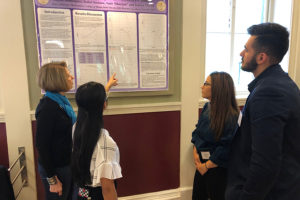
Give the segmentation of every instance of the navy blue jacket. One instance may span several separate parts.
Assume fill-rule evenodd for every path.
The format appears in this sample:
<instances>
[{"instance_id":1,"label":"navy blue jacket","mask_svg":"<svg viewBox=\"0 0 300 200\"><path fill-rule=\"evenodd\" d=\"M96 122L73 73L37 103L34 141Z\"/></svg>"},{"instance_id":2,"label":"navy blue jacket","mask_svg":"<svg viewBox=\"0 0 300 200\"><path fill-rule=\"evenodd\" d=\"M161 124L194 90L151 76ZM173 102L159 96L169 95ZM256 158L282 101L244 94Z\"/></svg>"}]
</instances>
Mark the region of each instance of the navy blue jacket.
<instances>
[{"instance_id":1,"label":"navy blue jacket","mask_svg":"<svg viewBox=\"0 0 300 200\"><path fill-rule=\"evenodd\" d=\"M41 165L45 169L47 177L51 177L56 175L56 168L64 167L69 166L71 162L72 144L72 121L65 111L60 107L58 103L49 98L44 96L40 101L36 109L36 147L38 151L38 160Z\"/></svg>"},{"instance_id":2,"label":"navy blue jacket","mask_svg":"<svg viewBox=\"0 0 300 200\"><path fill-rule=\"evenodd\" d=\"M237 126L237 117L239 116L234 116L226 122L224 128L223 133L219 140L215 140L215 135L213 131L210 127L210 121L209 117L210 109L209 103L206 103L203 108L197 125L195 129L192 134L192 142L196 148L201 160L201 151L210 151L210 156L209 160L221 167L227 168L228 159L228 155L230 150L230 146L235 130Z\"/></svg>"},{"instance_id":3,"label":"navy blue jacket","mask_svg":"<svg viewBox=\"0 0 300 200\"><path fill-rule=\"evenodd\" d=\"M12 186L10 179L9 173L6 167L0 165L0 199L3 200L15 200L13 187Z\"/></svg>"},{"instance_id":4,"label":"navy blue jacket","mask_svg":"<svg viewBox=\"0 0 300 200\"><path fill-rule=\"evenodd\" d=\"M269 67L248 85L250 94L243 110L243 115L241 124L233 140L228 170L228 181L226 195L226 200L300 200L300 95L298 87L285 72L281 69L280 65L275 65Z\"/></svg>"}]
</instances>

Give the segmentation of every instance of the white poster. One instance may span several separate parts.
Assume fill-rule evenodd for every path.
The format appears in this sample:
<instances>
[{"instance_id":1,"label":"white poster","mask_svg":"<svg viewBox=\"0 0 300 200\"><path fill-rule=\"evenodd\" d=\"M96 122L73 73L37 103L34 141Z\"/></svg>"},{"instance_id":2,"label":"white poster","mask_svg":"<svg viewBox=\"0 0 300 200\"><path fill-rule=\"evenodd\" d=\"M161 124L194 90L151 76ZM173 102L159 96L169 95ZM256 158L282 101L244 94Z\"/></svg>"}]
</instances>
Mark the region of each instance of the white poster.
<instances>
[{"instance_id":1,"label":"white poster","mask_svg":"<svg viewBox=\"0 0 300 200\"><path fill-rule=\"evenodd\" d=\"M41 64L43 64L55 61L65 61L71 74L74 75L73 50L71 19L70 10L66 9L37 8L39 23L39 32L41 51L40 53L41 57ZM73 84L73 89L75 88L75 84Z\"/></svg>"},{"instance_id":2,"label":"white poster","mask_svg":"<svg viewBox=\"0 0 300 200\"><path fill-rule=\"evenodd\" d=\"M74 33L75 53L76 61L77 83L78 87L83 84L89 81L99 82L103 84L107 83L107 73L106 50L105 27L105 13L101 11L95 11L73 10L73 21Z\"/></svg>"},{"instance_id":3,"label":"white poster","mask_svg":"<svg viewBox=\"0 0 300 200\"><path fill-rule=\"evenodd\" d=\"M152 14L139 14L139 60L140 76L141 88L158 88L167 87L167 49L166 26L166 15Z\"/></svg>"},{"instance_id":4,"label":"white poster","mask_svg":"<svg viewBox=\"0 0 300 200\"><path fill-rule=\"evenodd\" d=\"M110 75L116 72L118 80L118 86L115 88L138 88L138 73L137 50L137 16L135 13L115 12L107 12L107 30L108 34L109 64L109 69Z\"/></svg>"}]
</instances>

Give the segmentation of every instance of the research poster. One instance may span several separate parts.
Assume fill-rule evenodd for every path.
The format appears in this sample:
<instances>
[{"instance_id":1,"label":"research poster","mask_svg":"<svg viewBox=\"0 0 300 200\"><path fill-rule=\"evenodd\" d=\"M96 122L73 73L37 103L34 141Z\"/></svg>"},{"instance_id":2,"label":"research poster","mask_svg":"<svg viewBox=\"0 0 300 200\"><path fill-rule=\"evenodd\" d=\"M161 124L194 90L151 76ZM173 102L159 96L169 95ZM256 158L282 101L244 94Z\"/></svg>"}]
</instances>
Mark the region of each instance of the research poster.
<instances>
[{"instance_id":1,"label":"research poster","mask_svg":"<svg viewBox=\"0 0 300 200\"><path fill-rule=\"evenodd\" d=\"M74 86L71 92L75 92L79 86L89 81L94 81L105 84L113 73L117 73L118 85L111 90L120 92L149 91L153 91L168 90L169 86L168 47L168 0L71 0L35 0L35 10L39 58L40 66L46 63L56 61L65 61L68 65L69 70L74 77Z\"/></svg>"}]
</instances>

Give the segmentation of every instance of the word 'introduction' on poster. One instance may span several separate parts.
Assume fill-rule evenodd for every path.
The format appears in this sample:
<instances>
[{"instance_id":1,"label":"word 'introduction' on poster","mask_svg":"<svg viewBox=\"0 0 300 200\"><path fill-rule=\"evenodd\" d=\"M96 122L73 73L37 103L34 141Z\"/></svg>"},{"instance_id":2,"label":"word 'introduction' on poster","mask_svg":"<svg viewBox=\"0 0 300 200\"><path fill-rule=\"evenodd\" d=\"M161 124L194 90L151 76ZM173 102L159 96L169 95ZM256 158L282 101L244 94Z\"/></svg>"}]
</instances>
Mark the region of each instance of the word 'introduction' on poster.
<instances>
[{"instance_id":1,"label":"word 'introduction' on poster","mask_svg":"<svg viewBox=\"0 0 300 200\"><path fill-rule=\"evenodd\" d=\"M168 58L168 0L153 0L149 1L141 0L107 0L89 1L81 0L71 1L49 0L35 0L36 23L40 66L46 63L57 61L65 61L71 74L75 77L73 87L71 92L75 92L78 87L86 82L93 81L99 82L105 84L113 73L117 73L118 85L111 91L151 91L168 90L169 77Z\"/></svg>"}]
</instances>

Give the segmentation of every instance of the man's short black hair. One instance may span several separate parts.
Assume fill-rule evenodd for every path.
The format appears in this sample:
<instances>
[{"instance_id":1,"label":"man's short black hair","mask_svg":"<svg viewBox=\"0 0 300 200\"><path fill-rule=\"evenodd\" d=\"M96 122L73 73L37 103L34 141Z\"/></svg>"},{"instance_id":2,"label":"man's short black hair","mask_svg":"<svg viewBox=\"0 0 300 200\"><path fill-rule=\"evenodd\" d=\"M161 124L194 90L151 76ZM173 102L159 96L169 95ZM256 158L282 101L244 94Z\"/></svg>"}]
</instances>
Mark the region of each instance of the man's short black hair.
<instances>
[{"instance_id":1,"label":"man's short black hair","mask_svg":"<svg viewBox=\"0 0 300 200\"><path fill-rule=\"evenodd\" d=\"M253 45L253 47L258 53L263 52L270 56L271 57L271 61L275 64L280 63L284 56L288 50L289 46L289 33L286 28L278 24L274 23L262 23L260 24L254 25L250 27L247 29L248 33L252 36L257 36Z\"/></svg>"}]
</instances>

